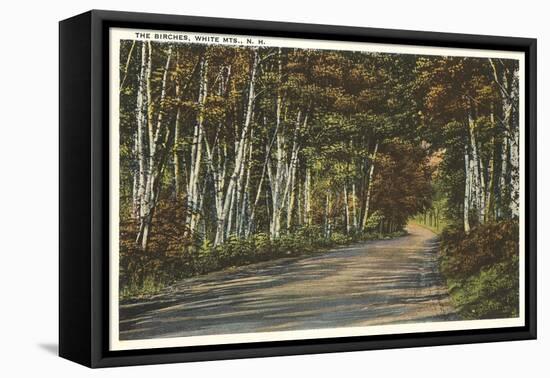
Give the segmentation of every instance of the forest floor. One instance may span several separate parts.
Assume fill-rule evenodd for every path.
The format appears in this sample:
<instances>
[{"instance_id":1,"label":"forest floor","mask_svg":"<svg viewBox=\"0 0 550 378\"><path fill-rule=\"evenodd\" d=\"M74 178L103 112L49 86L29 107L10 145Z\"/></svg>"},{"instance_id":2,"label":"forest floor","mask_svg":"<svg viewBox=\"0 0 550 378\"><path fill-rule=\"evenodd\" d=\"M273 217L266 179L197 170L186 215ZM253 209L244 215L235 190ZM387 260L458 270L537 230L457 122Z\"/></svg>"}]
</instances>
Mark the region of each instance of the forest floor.
<instances>
[{"instance_id":1,"label":"forest floor","mask_svg":"<svg viewBox=\"0 0 550 378\"><path fill-rule=\"evenodd\" d=\"M184 280L168 288L158 295L149 298L122 301L120 305L120 340L221 334L296 330L453 320L459 319L450 301L446 286L438 270L438 242L435 234L422 226L411 224L407 227L408 235L389 240L370 241L330 250L314 256L276 260L217 272Z\"/></svg>"}]
</instances>

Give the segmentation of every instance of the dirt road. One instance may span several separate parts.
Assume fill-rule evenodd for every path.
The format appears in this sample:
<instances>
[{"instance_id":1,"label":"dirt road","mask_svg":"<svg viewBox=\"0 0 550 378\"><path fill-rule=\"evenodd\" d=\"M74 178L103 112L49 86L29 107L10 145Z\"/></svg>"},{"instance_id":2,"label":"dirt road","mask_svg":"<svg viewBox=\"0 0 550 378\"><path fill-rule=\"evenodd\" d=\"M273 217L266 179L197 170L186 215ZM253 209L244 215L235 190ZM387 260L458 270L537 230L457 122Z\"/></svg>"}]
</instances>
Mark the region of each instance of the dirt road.
<instances>
[{"instance_id":1,"label":"dirt road","mask_svg":"<svg viewBox=\"0 0 550 378\"><path fill-rule=\"evenodd\" d=\"M408 235L400 238L362 243L299 259L284 259L211 274L182 281L162 294L149 299L122 303L120 309L120 340L232 333L276 331L418 322L456 319L445 287L437 270L437 242L432 232L419 226L409 224Z\"/></svg>"}]
</instances>

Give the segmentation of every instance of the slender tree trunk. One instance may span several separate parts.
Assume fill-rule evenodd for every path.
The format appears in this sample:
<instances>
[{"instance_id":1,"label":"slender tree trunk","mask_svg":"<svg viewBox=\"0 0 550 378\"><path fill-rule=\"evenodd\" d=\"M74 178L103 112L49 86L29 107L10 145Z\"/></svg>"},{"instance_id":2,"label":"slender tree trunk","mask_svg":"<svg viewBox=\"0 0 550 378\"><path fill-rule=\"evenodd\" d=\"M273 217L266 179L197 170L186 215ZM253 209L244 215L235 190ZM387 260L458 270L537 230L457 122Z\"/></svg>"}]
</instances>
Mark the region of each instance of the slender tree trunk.
<instances>
[{"instance_id":1,"label":"slender tree trunk","mask_svg":"<svg viewBox=\"0 0 550 378\"><path fill-rule=\"evenodd\" d=\"M520 184L519 159L519 125L515 114L518 101L518 88L517 81L519 80L518 76L518 72L515 68L513 71L508 73L507 78L506 87L508 88L510 105L507 108L508 115L506 115L511 133L510 140L510 156L511 178L511 192L510 211L513 217L519 217L519 188Z\"/></svg>"},{"instance_id":2,"label":"slender tree trunk","mask_svg":"<svg viewBox=\"0 0 550 378\"><path fill-rule=\"evenodd\" d=\"M499 188L499 218L505 217L508 213L509 194L510 190L509 185L509 145L508 138L504 138L503 140L501 152L501 164Z\"/></svg>"},{"instance_id":3,"label":"slender tree trunk","mask_svg":"<svg viewBox=\"0 0 550 378\"><path fill-rule=\"evenodd\" d=\"M214 247L223 242L225 235L225 226L223 218L225 176L227 163L227 147L224 143L223 150L218 143L219 136L224 126L219 122L214 143L211 150L207 138L203 138L205 145L208 168L211 174L214 188L214 199L216 218L216 231L214 241ZM218 94L221 97L227 96L231 74L231 65L220 69L220 76ZM216 165L214 162L214 153L217 158Z\"/></svg>"},{"instance_id":4,"label":"slender tree trunk","mask_svg":"<svg viewBox=\"0 0 550 378\"><path fill-rule=\"evenodd\" d=\"M205 145L207 164L210 174L211 174L214 188L214 197L216 216L216 237L214 241L214 245L217 246L221 241L217 238L224 234L223 224L220 222L223 215L223 188L224 184L223 179L225 175L225 164L222 169L220 162L222 159L221 150L217 144L217 137L213 149L210 148L207 138L203 138ZM214 151L217 151L218 162L216 166L214 163ZM218 127L221 129L221 125Z\"/></svg>"},{"instance_id":5,"label":"slender tree trunk","mask_svg":"<svg viewBox=\"0 0 550 378\"><path fill-rule=\"evenodd\" d=\"M204 132L203 128L204 118L204 104L208 95L208 59L204 56L200 68L200 81L198 102L199 108L194 129L193 142L191 153L190 168L187 195L187 208L188 214L186 224L186 234L189 236L193 234L199 218L199 200L200 196L198 184L202 159L202 154L203 136Z\"/></svg>"},{"instance_id":6,"label":"slender tree trunk","mask_svg":"<svg viewBox=\"0 0 550 378\"><path fill-rule=\"evenodd\" d=\"M276 141L276 172L271 176L272 198L272 210L270 226L270 235L272 239L279 237L280 231L280 219L283 200L283 182L285 178L285 162L286 156L284 148L285 146L285 137L281 125L282 97L282 72L281 49L278 50L278 85L276 99L276 128L277 132Z\"/></svg>"},{"instance_id":7,"label":"slender tree trunk","mask_svg":"<svg viewBox=\"0 0 550 378\"><path fill-rule=\"evenodd\" d=\"M150 152L153 148L154 140L154 123L153 125L154 110L152 94L152 56L153 54L152 45L150 41L147 42L148 48L147 68L146 83L147 107L147 125L149 148L149 155L151 154Z\"/></svg>"},{"instance_id":8,"label":"slender tree trunk","mask_svg":"<svg viewBox=\"0 0 550 378\"><path fill-rule=\"evenodd\" d=\"M333 225L332 212L332 194L330 191L328 195L327 210L327 238L331 238L332 234Z\"/></svg>"},{"instance_id":9,"label":"slender tree trunk","mask_svg":"<svg viewBox=\"0 0 550 378\"><path fill-rule=\"evenodd\" d=\"M364 231L367 224L369 214L370 206L371 195L373 184L374 170L376 161L376 157L379 145L376 141L374 151L372 156L371 161L368 177L368 181L366 197L364 214L362 223L361 228Z\"/></svg>"},{"instance_id":10,"label":"slender tree trunk","mask_svg":"<svg viewBox=\"0 0 550 378\"><path fill-rule=\"evenodd\" d=\"M244 149L245 155L242 161L236 187L235 218L235 233L240 236L240 232L243 220L241 216L242 214L243 207L245 204L245 189L243 186L243 182L246 176L247 171L248 170L244 168L248 165L248 160L247 155L249 151L249 147L251 143L251 136L247 136L243 143L244 143Z\"/></svg>"},{"instance_id":11,"label":"slender tree trunk","mask_svg":"<svg viewBox=\"0 0 550 378\"><path fill-rule=\"evenodd\" d=\"M137 165L133 164L132 170L133 175L132 180L132 213L131 215L133 219L139 219L139 161ZM138 144L137 131L134 136L133 152L136 157L138 156L138 148L139 150ZM138 159L135 160L138 161Z\"/></svg>"},{"instance_id":12,"label":"slender tree trunk","mask_svg":"<svg viewBox=\"0 0 550 378\"><path fill-rule=\"evenodd\" d=\"M237 180L235 192L235 199L232 205L232 212L234 208L235 220L234 226L235 228L235 233L238 234L238 230L240 221L240 213L242 190L242 185L245 168L244 170L246 160L247 140L242 142L244 145L245 155L242 160ZM229 232L231 235L231 228Z\"/></svg>"},{"instance_id":13,"label":"slender tree trunk","mask_svg":"<svg viewBox=\"0 0 550 378\"><path fill-rule=\"evenodd\" d=\"M347 185L344 185L344 204L345 220L346 230L347 234L349 234L351 229L350 218L349 202L348 199Z\"/></svg>"},{"instance_id":14,"label":"slender tree trunk","mask_svg":"<svg viewBox=\"0 0 550 378\"><path fill-rule=\"evenodd\" d=\"M270 166L270 159L269 159L274 142L278 132L278 130L276 129L270 143L266 147L266 154L260 177L254 202L251 209L251 213L247 229L246 236L248 237L252 231L254 225L256 211L260 198L263 184L265 177L267 171ZM267 128L267 123L264 116L264 124ZM267 219L271 219L269 215Z\"/></svg>"},{"instance_id":15,"label":"slender tree trunk","mask_svg":"<svg viewBox=\"0 0 550 378\"><path fill-rule=\"evenodd\" d=\"M173 171L174 179L174 193L175 201L177 202L180 196L181 188L181 184L180 173L181 169L180 166L179 139L181 116L181 110L180 106L177 107L176 116L174 130L174 134L173 159L173 163L174 173ZM179 98L179 85L176 85L176 98L180 99Z\"/></svg>"},{"instance_id":16,"label":"slender tree trunk","mask_svg":"<svg viewBox=\"0 0 550 378\"><path fill-rule=\"evenodd\" d=\"M297 191L298 191L297 195L297 199L296 203L297 207L296 213L298 226L302 226L304 222L303 217L302 205L303 203L303 189L301 181L300 182L299 177L294 181L296 181Z\"/></svg>"},{"instance_id":17,"label":"slender tree trunk","mask_svg":"<svg viewBox=\"0 0 550 378\"><path fill-rule=\"evenodd\" d=\"M471 183L477 214L477 219L478 223L482 223L484 219L485 209L484 186L483 174L480 168L481 166L481 159L478 152L478 148L476 132L476 124L471 110L468 114L468 127L470 138L472 156L471 157L471 162L473 173L473 179Z\"/></svg>"},{"instance_id":18,"label":"slender tree trunk","mask_svg":"<svg viewBox=\"0 0 550 378\"><path fill-rule=\"evenodd\" d=\"M136 106L137 122L137 134L136 139L137 147L138 169L138 186L137 201L135 205L136 212L140 219L144 217L145 213L145 209L144 205L147 176L147 131L147 105L146 84L148 72L147 63L148 56L146 43L142 41L141 56L141 63L140 72L138 78L138 86Z\"/></svg>"},{"instance_id":19,"label":"slender tree trunk","mask_svg":"<svg viewBox=\"0 0 550 378\"><path fill-rule=\"evenodd\" d=\"M146 117L145 116L145 90L144 86L145 78L145 65L146 53L145 44L142 42L141 64L138 76L138 84L136 100L136 118L137 130L134 136L134 145L133 147L137 162L137 166L133 170L134 175L133 180L133 198L132 215L134 219L139 219L140 215L141 199L143 197L145 185L145 164L144 133Z\"/></svg>"},{"instance_id":20,"label":"slender tree trunk","mask_svg":"<svg viewBox=\"0 0 550 378\"><path fill-rule=\"evenodd\" d=\"M311 172L310 168L306 166L305 180L304 185L304 221L306 225L310 226L311 224Z\"/></svg>"},{"instance_id":21,"label":"slender tree trunk","mask_svg":"<svg viewBox=\"0 0 550 378\"><path fill-rule=\"evenodd\" d=\"M251 130L251 134L249 144L249 155L247 163L246 178L245 184L243 192L243 199L241 209L239 226L238 227L238 234L241 236L246 236L245 229L245 222L249 213L250 201L250 181L252 164L253 150L253 135Z\"/></svg>"},{"instance_id":22,"label":"slender tree trunk","mask_svg":"<svg viewBox=\"0 0 550 378\"><path fill-rule=\"evenodd\" d=\"M518 106L518 66L507 66L501 59L489 59L493 72L493 79L499 90L501 97L504 119L502 123L506 130L506 134L503 143L502 158L501 181L500 185L501 197L500 203L502 207L506 206L509 209L500 209L505 217L508 213L516 218L519 214L519 124L514 116Z\"/></svg>"},{"instance_id":23,"label":"slender tree trunk","mask_svg":"<svg viewBox=\"0 0 550 378\"><path fill-rule=\"evenodd\" d=\"M495 212L495 185L496 175L495 162L497 150L497 143L494 134L491 138L491 144L490 142L491 149L488 170L489 176L489 180L486 197L487 209L485 215L485 221L490 222L494 220ZM494 111L491 111L490 119L491 119L492 128L496 130L496 125L494 115Z\"/></svg>"},{"instance_id":24,"label":"slender tree trunk","mask_svg":"<svg viewBox=\"0 0 550 378\"><path fill-rule=\"evenodd\" d=\"M464 170L465 176L464 199L463 208L463 221L464 231L469 234L470 228L470 222L469 218L470 206L470 174L471 170L470 169L469 148L468 144L465 144L464 150L465 172Z\"/></svg>"},{"instance_id":25,"label":"slender tree trunk","mask_svg":"<svg viewBox=\"0 0 550 378\"><path fill-rule=\"evenodd\" d=\"M137 41L134 40L130 48L124 68L124 73L122 79L120 80L119 91L121 91L127 79L130 64L134 49L137 42Z\"/></svg>"},{"instance_id":26,"label":"slender tree trunk","mask_svg":"<svg viewBox=\"0 0 550 378\"><path fill-rule=\"evenodd\" d=\"M282 213L282 206L286 201L287 205L287 230L290 225L290 219L292 212L292 208L294 204L293 191L294 182L299 150L300 149L298 140L301 127L301 118L302 114L299 110L298 113L293 138L290 162L285 168L286 172L286 181L282 198L280 202L281 206L278 212L278 217L280 218ZM307 124L307 115L305 115L303 123L304 128ZM280 224L280 219L277 219L277 224Z\"/></svg>"},{"instance_id":27,"label":"slender tree trunk","mask_svg":"<svg viewBox=\"0 0 550 378\"><path fill-rule=\"evenodd\" d=\"M245 153L244 146L244 141L249 130L251 123L253 108L255 97L255 85L257 72L259 64L259 56L257 48L254 52L253 63L252 63L248 93L245 115L245 119L240 138L240 142L237 151L233 172L230 178L224 200L224 204L221 222L223 229L225 225L232 209L232 201L240 170L243 158ZM221 235L217 235L215 239L222 243L225 238Z\"/></svg>"},{"instance_id":28,"label":"slender tree trunk","mask_svg":"<svg viewBox=\"0 0 550 378\"><path fill-rule=\"evenodd\" d=\"M147 165L148 169L145 190L144 201L141 206L145 206L137 238L137 242L141 245L142 250L146 250L153 216L155 209L157 197L157 181L164 166L164 162L165 156L164 151L159 151L162 136L165 128L163 122L164 105L166 92L167 77L172 55L172 46L170 45L168 51L161 86L161 91L159 103L159 112L156 129L149 123L149 137L154 137L149 142L149 153ZM148 102L151 97L150 92L150 76L147 81L148 83ZM149 112L152 113L152 104L148 103ZM148 122L152 122L152 117L149 113ZM149 54L150 61L152 52L150 49ZM148 65L151 70L151 64L149 60Z\"/></svg>"},{"instance_id":29,"label":"slender tree trunk","mask_svg":"<svg viewBox=\"0 0 550 378\"><path fill-rule=\"evenodd\" d=\"M351 197L352 203L352 212L353 228L356 232L357 228L357 215L356 196L356 188L355 181L352 185L352 193Z\"/></svg>"},{"instance_id":30,"label":"slender tree trunk","mask_svg":"<svg viewBox=\"0 0 550 378\"><path fill-rule=\"evenodd\" d=\"M287 212L287 230L290 230L292 223L292 217L294 208L295 200L295 186L296 181L295 179L298 162L298 150L294 155L294 159L291 163L289 182L289 194Z\"/></svg>"}]
</instances>

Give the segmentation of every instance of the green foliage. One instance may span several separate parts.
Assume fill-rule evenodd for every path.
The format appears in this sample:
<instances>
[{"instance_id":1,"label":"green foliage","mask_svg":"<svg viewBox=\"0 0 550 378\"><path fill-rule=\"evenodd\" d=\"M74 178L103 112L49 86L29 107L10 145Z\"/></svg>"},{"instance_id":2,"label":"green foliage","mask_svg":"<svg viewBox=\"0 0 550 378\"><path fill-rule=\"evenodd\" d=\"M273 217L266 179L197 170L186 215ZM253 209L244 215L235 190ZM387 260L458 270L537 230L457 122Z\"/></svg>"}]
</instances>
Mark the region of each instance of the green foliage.
<instances>
[{"instance_id":1,"label":"green foliage","mask_svg":"<svg viewBox=\"0 0 550 378\"><path fill-rule=\"evenodd\" d=\"M369 216L365 225L365 231L368 232L372 232L378 229L380 223L384 218L383 214L378 210L376 210Z\"/></svg>"},{"instance_id":2,"label":"green foliage","mask_svg":"<svg viewBox=\"0 0 550 378\"><path fill-rule=\"evenodd\" d=\"M441 270L448 282L452 298L463 317L467 319L476 319L514 317L518 315L519 297L519 236L518 223L514 221L485 224L477 227L468 234L457 228L448 228L442 234L441 249L442 253L441 264Z\"/></svg>"}]
</instances>

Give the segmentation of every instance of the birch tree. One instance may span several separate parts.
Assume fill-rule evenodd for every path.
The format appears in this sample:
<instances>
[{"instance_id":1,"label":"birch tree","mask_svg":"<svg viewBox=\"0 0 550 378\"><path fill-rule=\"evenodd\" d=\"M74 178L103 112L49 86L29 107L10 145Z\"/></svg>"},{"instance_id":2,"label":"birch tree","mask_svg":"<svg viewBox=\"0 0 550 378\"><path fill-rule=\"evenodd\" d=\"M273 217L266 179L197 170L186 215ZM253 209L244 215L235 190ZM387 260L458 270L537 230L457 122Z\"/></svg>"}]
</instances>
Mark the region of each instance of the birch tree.
<instances>
[{"instance_id":1,"label":"birch tree","mask_svg":"<svg viewBox=\"0 0 550 378\"><path fill-rule=\"evenodd\" d=\"M247 101L245 109L244 123L241 131L237 149L232 173L230 176L224 198L221 216L218 220L218 226L214 242L216 245L222 243L225 239L227 230L226 227L232 206L233 199L238 181L240 180L240 173L245 153L245 141L251 125L253 108L256 92L255 94L256 77L259 66L259 58L258 49L253 49L253 60L251 66L247 97Z\"/></svg>"},{"instance_id":2,"label":"birch tree","mask_svg":"<svg viewBox=\"0 0 550 378\"><path fill-rule=\"evenodd\" d=\"M157 202L159 182L159 177L164 167L163 150L167 147L163 142L162 138L166 136L166 128L163 121L168 74L170 66L172 54L172 46L169 45L161 83L159 102L159 108L156 125L153 125L153 109L151 89L152 46L149 41L148 46L149 54L147 64L147 106L148 112L147 116L149 145L148 153L146 174L143 180L142 197L140 200L140 226L136 242L141 245L142 250L147 250L148 239L154 213Z\"/></svg>"},{"instance_id":3,"label":"birch tree","mask_svg":"<svg viewBox=\"0 0 550 378\"><path fill-rule=\"evenodd\" d=\"M200 171L202 160L202 153L204 129L205 108L205 104L208 93L208 59L206 55L202 57L200 65L200 79L197 103L198 108L196 121L194 127L192 144L191 149L191 155L189 161L189 175L187 193L187 204L188 214L186 222L186 231L190 236L194 233L199 217L201 200L199 187Z\"/></svg>"}]
</instances>

